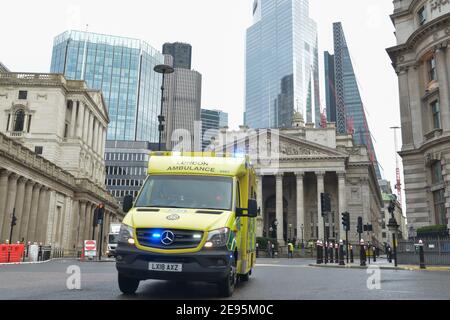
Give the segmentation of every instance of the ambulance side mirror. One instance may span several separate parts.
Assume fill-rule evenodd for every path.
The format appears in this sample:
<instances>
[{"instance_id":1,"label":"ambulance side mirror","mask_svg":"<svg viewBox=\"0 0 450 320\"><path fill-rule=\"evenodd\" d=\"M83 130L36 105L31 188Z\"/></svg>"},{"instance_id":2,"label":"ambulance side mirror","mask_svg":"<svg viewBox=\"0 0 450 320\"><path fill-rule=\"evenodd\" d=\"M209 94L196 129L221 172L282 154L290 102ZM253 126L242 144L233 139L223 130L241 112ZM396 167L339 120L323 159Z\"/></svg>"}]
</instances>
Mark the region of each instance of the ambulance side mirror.
<instances>
[{"instance_id":1,"label":"ambulance side mirror","mask_svg":"<svg viewBox=\"0 0 450 320\"><path fill-rule=\"evenodd\" d=\"M256 218L258 215L258 205L256 200L254 199L249 199L248 204L248 217L252 218Z\"/></svg>"},{"instance_id":2,"label":"ambulance side mirror","mask_svg":"<svg viewBox=\"0 0 450 320\"><path fill-rule=\"evenodd\" d=\"M242 217L255 218L258 216L258 212L257 201L253 199L249 199L247 209L241 208L237 208L236 211L236 216L238 217ZM244 214L244 212L247 212L247 214Z\"/></svg>"},{"instance_id":3,"label":"ambulance side mirror","mask_svg":"<svg viewBox=\"0 0 450 320\"><path fill-rule=\"evenodd\" d=\"M123 204L123 211L124 213L128 213L131 209L133 206L133 196L129 195L128 195L124 197Z\"/></svg>"}]
</instances>

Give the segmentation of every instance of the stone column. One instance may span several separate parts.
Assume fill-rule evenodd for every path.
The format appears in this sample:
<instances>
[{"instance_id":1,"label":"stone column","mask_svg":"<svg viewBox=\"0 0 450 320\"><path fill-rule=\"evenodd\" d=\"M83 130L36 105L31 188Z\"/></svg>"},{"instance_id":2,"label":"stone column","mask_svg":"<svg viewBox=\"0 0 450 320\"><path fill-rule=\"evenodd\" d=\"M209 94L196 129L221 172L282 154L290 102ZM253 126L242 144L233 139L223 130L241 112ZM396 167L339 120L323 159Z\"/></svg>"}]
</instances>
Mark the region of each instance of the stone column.
<instances>
[{"instance_id":1,"label":"stone column","mask_svg":"<svg viewBox=\"0 0 450 320\"><path fill-rule=\"evenodd\" d=\"M90 112L90 117L88 129L88 144L92 149L93 147L93 131L94 121L95 119L93 114L91 113Z\"/></svg>"},{"instance_id":2,"label":"stone column","mask_svg":"<svg viewBox=\"0 0 450 320\"><path fill-rule=\"evenodd\" d=\"M32 205L32 195L35 182L31 180L28 180L25 187L24 204L21 222L19 219L19 232L18 230L19 239L24 238L25 238L25 241L28 241L27 236L27 232L30 218L30 214Z\"/></svg>"},{"instance_id":3,"label":"stone column","mask_svg":"<svg viewBox=\"0 0 450 320\"><path fill-rule=\"evenodd\" d=\"M283 211L284 207L283 194L283 174L277 174L276 177L276 218L278 223L277 230L277 239L279 243L284 244L284 229L284 220Z\"/></svg>"},{"instance_id":4,"label":"stone column","mask_svg":"<svg viewBox=\"0 0 450 320\"><path fill-rule=\"evenodd\" d=\"M296 201L297 223L297 239L303 239L304 241L304 234L302 236L302 229L304 233L305 224L304 198L304 174L303 172L295 173L296 177Z\"/></svg>"},{"instance_id":5,"label":"stone column","mask_svg":"<svg viewBox=\"0 0 450 320\"><path fill-rule=\"evenodd\" d=\"M439 102L441 110L441 117L442 129L445 131L450 131L450 98L448 84L449 82L445 58L445 48L440 48L436 50L436 68L439 85L439 93L440 97Z\"/></svg>"},{"instance_id":6,"label":"stone column","mask_svg":"<svg viewBox=\"0 0 450 320\"><path fill-rule=\"evenodd\" d=\"M340 220L341 220L341 214L347 211L348 211L347 205L346 202L346 182L345 173L337 173L338 177L338 195L339 209L338 222L340 226L340 233L339 235L340 239L345 240L345 231L343 226Z\"/></svg>"},{"instance_id":7,"label":"stone column","mask_svg":"<svg viewBox=\"0 0 450 320\"><path fill-rule=\"evenodd\" d=\"M70 222L69 226L70 234L68 245L68 249L71 250L75 250L77 246L77 231L79 227L80 219L80 202L77 200L73 200L72 205L72 210Z\"/></svg>"},{"instance_id":8,"label":"stone column","mask_svg":"<svg viewBox=\"0 0 450 320\"><path fill-rule=\"evenodd\" d=\"M44 243L47 237L47 229L49 205L49 194L50 196L49 188L43 187L40 192L39 199L38 211L37 216L35 236L38 242Z\"/></svg>"},{"instance_id":9,"label":"stone column","mask_svg":"<svg viewBox=\"0 0 450 320\"><path fill-rule=\"evenodd\" d=\"M71 138L75 138L76 132L76 101L72 101L72 111L71 115L70 132L70 136Z\"/></svg>"},{"instance_id":10,"label":"stone column","mask_svg":"<svg viewBox=\"0 0 450 320\"><path fill-rule=\"evenodd\" d=\"M266 220L264 215L263 200L263 180L264 176L262 175L258 175L257 180L257 205L260 210L260 216L259 216L257 221L259 227L257 231L257 236L262 237L263 233L263 229L265 228Z\"/></svg>"},{"instance_id":11,"label":"stone column","mask_svg":"<svg viewBox=\"0 0 450 320\"><path fill-rule=\"evenodd\" d=\"M317 182L317 200L318 206L317 204L318 217L317 222L318 220L318 231L319 229L318 239L324 240L325 231L324 228L324 220L322 216L321 207L321 194L324 193L324 172L316 172Z\"/></svg>"},{"instance_id":12,"label":"stone column","mask_svg":"<svg viewBox=\"0 0 450 320\"><path fill-rule=\"evenodd\" d=\"M102 126L100 122L98 120L97 123L97 134L96 139L97 143L96 148L96 152L100 155L102 155L101 149L102 147Z\"/></svg>"},{"instance_id":13,"label":"stone column","mask_svg":"<svg viewBox=\"0 0 450 320\"><path fill-rule=\"evenodd\" d=\"M83 102L81 101L77 101L78 104L79 102L79 107L77 123L77 137L81 139L82 139L83 133L84 115L85 107Z\"/></svg>"},{"instance_id":14,"label":"stone column","mask_svg":"<svg viewBox=\"0 0 450 320\"><path fill-rule=\"evenodd\" d=\"M7 239L9 240L9 236L10 228L11 218L15 205L17 186L17 181L19 177L19 176L15 174L11 174L9 177L7 193L7 197L4 217L3 218L3 229L2 234L1 236L3 241Z\"/></svg>"},{"instance_id":15,"label":"stone column","mask_svg":"<svg viewBox=\"0 0 450 320\"><path fill-rule=\"evenodd\" d=\"M4 220L6 220L6 213L5 211L7 199L8 184L9 176L12 173L4 169L0 170L0 243L4 243L2 242L7 238L2 234Z\"/></svg>"},{"instance_id":16,"label":"stone column","mask_svg":"<svg viewBox=\"0 0 450 320\"><path fill-rule=\"evenodd\" d=\"M36 183L33 188L32 195L30 214L30 217L27 229L27 234L26 241L30 241L33 243L38 241L36 237L36 229L38 210L40 194L42 186L41 185Z\"/></svg>"},{"instance_id":17,"label":"stone column","mask_svg":"<svg viewBox=\"0 0 450 320\"><path fill-rule=\"evenodd\" d=\"M77 233L77 246L78 248L82 248L83 246L83 241L87 239L84 239L85 221L86 221L85 217L86 213L86 202L82 201L80 201L79 221L79 225L76 231Z\"/></svg>"},{"instance_id":18,"label":"stone column","mask_svg":"<svg viewBox=\"0 0 450 320\"><path fill-rule=\"evenodd\" d=\"M82 138L83 142L88 143L88 137L89 117L90 113L87 107L88 106L85 106L84 111L83 132L83 134Z\"/></svg>"},{"instance_id":19,"label":"stone column","mask_svg":"<svg viewBox=\"0 0 450 320\"><path fill-rule=\"evenodd\" d=\"M98 132L98 121L97 121L94 116L93 125L93 131L92 136L93 134L92 141L92 148L95 154L97 152L97 148L98 138L97 134Z\"/></svg>"},{"instance_id":20,"label":"stone column","mask_svg":"<svg viewBox=\"0 0 450 320\"><path fill-rule=\"evenodd\" d=\"M13 230L12 243L14 243L21 240L21 238L19 238L20 234L20 226L22 219L23 215L24 201L25 191L25 187L27 180L26 178L20 177L18 180L17 184L17 188L15 204L15 214L17 219L17 223Z\"/></svg>"}]
</instances>

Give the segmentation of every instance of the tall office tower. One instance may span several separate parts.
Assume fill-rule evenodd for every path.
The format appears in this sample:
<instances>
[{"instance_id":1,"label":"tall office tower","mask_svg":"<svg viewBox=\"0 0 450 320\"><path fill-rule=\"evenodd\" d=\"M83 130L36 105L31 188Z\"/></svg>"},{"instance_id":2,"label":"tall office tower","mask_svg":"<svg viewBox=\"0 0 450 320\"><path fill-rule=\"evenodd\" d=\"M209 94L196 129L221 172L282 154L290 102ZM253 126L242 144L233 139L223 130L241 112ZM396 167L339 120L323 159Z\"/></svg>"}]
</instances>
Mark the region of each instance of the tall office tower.
<instances>
[{"instance_id":1,"label":"tall office tower","mask_svg":"<svg viewBox=\"0 0 450 320\"><path fill-rule=\"evenodd\" d=\"M54 41L51 69L51 73L63 73L68 79L77 80L85 80L91 88L102 90L108 109L110 120L107 136L107 140L118 140L147 141L154 142L158 141L158 124L157 117L160 112L161 95L160 91L162 76L153 71L154 66L165 62L162 54L145 42L141 40L76 31L67 31L56 37Z\"/></svg>"},{"instance_id":2,"label":"tall office tower","mask_svg":"<svg viewBox=\"0 0 450 320\"><path fill-rule=\"evenodd\" d=\"M219 110L215 110L201 109L202 133L202 149L204 152L211 143L213 138L217 139L219 133L219 129L223 127L228 127L228 113L223 112Z\"/></svg>"},{"instance_id":3,"label":"tall office tower","mask_svg":"<svg viewBox=\"0 0 450 320\"><path fill-rule=\"evenodd\" d=\"M247 29L246 50L246 102L244 118L245 124L252 128L282 128L291 126L294 112L298 111L302 113L308 122L314 122L316 126L320 126L320 104L319 81L317 25L309 16L309 0L255 0L253 8L254 21L252 26Z\"/></svg>"},{"instance_id":4,"label":"tall office tower","mask_svg":"<svg viewBox=\"0 0 450 320\"><path fill-rule=\"evenodd\" d=\"M326 113L328 122L336 122L336 102L335 81L335 77L334 70L335 66L334 55L331 55L327 50L324 54L325 83L326 97Z\"/></svg>"},{"instance_id":5,"label":"tall office tower","mask_svg":"<svg viewBox=\"0 0 450 320\"><path fill-rule=\"evenodd\" d=\"M1 72L5 73L10 72L8 68L3 64L0 62L0 72Z\"/></svg>"},{"instance_id":6,"label":"tall office tower","mask_svg":"<svg viewBox=\"0 0 450 320\"><path fill-rule=\"evenodd\" d=\"M192 46L189 44L176 42L174 43L165 43L163 46L163 54L167 54L173 57L173 68L191 69L192 51Z\"/></svg>"},{"instance_id":7,"label":"tall office tower","mask_svg":"<svg viewBox=\"0 0 450 320\"><path fill-rule=\"evenodd\" d=\"M335 101L337 129L338 133L343 134L349 132L353 133L355 145L366 145L368 149L371 159L374 164L378 178L381 179L380 169L378 163L371 134L365 112L351 58L341 22L333 23L334 41L334 85L328 85L335 88Z\"/></svg>"},{"instance_id":8,"label":"tall office tower","mask_svg":"<svg viewBox=\"0 0 450 320\"><path fill-rule=\"evenodd\" d=\"M201 128L200 124L202 75L198 72L190 69L180 68L174 68L174 73L165 76L164 88L165 86L164 97L163 114L165 117L165 129L163 133L163 141L165 142L167 150L171 150L179 144L183 144L184 150L197 151L201 148ZM165 63L174 66L174 57L165 53ZM190 144L188 146L188 139Z\"/></svg>"}]
</instances>

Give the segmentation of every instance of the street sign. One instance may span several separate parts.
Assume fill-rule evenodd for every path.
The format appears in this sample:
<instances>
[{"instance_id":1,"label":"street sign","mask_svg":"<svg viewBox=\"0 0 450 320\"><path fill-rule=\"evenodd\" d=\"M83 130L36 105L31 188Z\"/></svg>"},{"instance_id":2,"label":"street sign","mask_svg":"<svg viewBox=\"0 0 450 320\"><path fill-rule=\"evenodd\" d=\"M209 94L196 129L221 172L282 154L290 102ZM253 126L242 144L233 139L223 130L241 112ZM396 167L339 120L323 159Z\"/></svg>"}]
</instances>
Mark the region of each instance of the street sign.
<instances>
[{"instance_id":1,"label":"street sign","mask_svg":"<svg viewBox=\"0 0 450 320\"><path fill-rule=\"evenodd\" d=\"M96 243L96 241L94 240L85 240L84 243L84 255L87 257L95 257L97 252Z\"/></svg>"}]
</instances>

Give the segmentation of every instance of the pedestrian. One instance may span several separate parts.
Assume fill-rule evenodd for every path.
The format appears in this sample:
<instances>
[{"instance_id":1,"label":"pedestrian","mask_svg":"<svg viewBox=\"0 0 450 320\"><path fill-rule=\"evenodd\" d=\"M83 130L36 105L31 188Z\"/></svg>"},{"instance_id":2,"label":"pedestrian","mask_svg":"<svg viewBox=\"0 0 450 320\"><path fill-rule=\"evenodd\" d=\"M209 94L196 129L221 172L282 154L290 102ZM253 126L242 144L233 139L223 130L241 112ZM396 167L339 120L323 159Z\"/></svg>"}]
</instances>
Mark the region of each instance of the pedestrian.
<instances>
[{"instance_id":1,"label":"pedestrian","mask_svg":"<svg viewBox=\"0 0 450 320\"><path fill-rule=\"evenodd\" d=\"M288 259L291 258L292 260L294 251L294 246L292 242L289 242L288 245Z\"/></svg>"}]
</instances>

